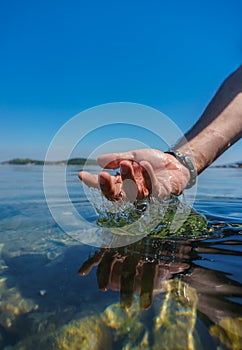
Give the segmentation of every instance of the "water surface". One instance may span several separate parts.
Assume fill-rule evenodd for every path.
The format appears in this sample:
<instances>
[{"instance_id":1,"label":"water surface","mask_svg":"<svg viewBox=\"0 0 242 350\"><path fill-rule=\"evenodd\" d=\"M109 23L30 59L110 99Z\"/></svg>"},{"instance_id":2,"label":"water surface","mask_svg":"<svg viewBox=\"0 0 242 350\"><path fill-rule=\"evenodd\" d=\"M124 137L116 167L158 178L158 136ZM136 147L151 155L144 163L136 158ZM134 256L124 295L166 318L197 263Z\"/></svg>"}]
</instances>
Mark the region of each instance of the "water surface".
<instances>
[{"instance_id":1,"label":"water surface","mask_svg":"<svg viewBox=\"0 0 242 350\"><path fill-rule=\"evenodd\" d=\"M42 166L10 166L0 166L0 254L0 348L5 349L182 349L190 348L199 349L240 349L242 342L242 212L242 169L209 169L200 176L195 209L206 216L215 230L209 238L200 240L145 239L127 247L115 249L100 249L84 245L65 234L52 219L45 201L42 185ZM70 166L68 170L68 186L72 200L85 214L86 218L92 221L95 216L95 212L86 200L81 186L77 179L78 167ZM48 170L55 172L58 179L58 167L53 166Z\"/></svg>"}]
</instances>

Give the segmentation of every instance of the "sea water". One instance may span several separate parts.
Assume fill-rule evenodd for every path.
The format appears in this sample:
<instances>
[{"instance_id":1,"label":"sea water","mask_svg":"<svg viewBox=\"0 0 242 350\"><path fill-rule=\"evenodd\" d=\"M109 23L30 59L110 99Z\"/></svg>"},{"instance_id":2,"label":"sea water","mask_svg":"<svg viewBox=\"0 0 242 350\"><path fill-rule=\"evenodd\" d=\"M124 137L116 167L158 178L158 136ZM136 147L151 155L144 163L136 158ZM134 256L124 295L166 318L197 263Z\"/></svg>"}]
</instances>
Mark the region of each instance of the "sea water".
<instances>
[{"instance_id":1,"label":"sea water","mask_svg":"<svg viewBox=\"0 0 242 350\"><path fill-rule=\"evenodd\" d=\"M147 237L128 246L117 248L92 247L80 243L62 231L54 221L46 204L43 190L41 166L16 166L5 165L0 168L0 349L183 349L240 349L242 342L242 235L242 169L211 168L200 175L196 200L194 207L199 214L205 215L213 230L206 238L186 239ZM95 222L97 214L86 198L77 176L80 169L75 166L69 166L67 172L68 188L72 202L90 222ZM59 166L51 166L49 170L58 176ZM58 203L65 209L61 197Z\"/></svg>"}]
</instances>

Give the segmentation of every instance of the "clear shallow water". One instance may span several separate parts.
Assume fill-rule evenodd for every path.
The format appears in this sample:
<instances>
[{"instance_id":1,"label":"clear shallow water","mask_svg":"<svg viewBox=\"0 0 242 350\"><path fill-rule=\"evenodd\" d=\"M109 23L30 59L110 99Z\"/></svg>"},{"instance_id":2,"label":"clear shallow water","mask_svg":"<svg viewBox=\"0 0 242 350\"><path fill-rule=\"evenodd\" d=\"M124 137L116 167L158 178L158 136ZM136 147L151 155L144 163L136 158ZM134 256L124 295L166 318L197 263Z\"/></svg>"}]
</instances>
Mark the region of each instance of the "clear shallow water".
<instances>
[{"instance_id":1,"label":"clear shallow water","mask_svg":"<svg viewBox=\"0 0 242 350\"><path fill-rule=\"evenodd\" d=\"M188 348L203 349L240 349L242 342L242 235L242 169L209 169L200 176L198 191L195 207L199 212L206 215L215 228L215 234L208 239L194 242L154 239L146 239L133 245L117 249L102 250L83 245L63 233L53 220L46 205L42 185L42 166L0 166L0 173L0 349L15 349L184 349ZM80 206L88 219L93 220L94 212L86 201L76 175L79 169L73 166L68 168L69 193L76 206ZM58 167L50 167L50 171L55 171L58 178Z\"/></svg>"}]
</instances>

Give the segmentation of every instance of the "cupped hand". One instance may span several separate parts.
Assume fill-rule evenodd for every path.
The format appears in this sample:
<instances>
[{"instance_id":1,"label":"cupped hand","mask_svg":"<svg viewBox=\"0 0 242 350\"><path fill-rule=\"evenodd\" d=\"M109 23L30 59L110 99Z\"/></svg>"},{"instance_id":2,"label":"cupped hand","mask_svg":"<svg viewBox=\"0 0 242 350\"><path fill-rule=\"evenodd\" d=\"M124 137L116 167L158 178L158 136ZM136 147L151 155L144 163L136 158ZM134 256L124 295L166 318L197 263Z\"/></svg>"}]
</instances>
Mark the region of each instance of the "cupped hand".
<instances>
[{"instance_id":1,"label":"cupped hand","mask_svg":"<svg viewBox=\"0 0 242 350\"><path fill-rule=\"evenodd\" d=\"M128 152L107 154L103 155L98 158L98 164L105 169L120 169L116 175L111 175L107 172L103 171L96 175L83 171L78 174L79 178L87 185L96 188L100 188L106 198L113 201L120 200L128 200L132 202L136 200L141 200L151 195L159 199L165 199L169 198L171 194L180 195L185 188L190 178L189 170L178 161L174 156L155 149L151 149L147 148Z\"/></svg>"}]
</instances>

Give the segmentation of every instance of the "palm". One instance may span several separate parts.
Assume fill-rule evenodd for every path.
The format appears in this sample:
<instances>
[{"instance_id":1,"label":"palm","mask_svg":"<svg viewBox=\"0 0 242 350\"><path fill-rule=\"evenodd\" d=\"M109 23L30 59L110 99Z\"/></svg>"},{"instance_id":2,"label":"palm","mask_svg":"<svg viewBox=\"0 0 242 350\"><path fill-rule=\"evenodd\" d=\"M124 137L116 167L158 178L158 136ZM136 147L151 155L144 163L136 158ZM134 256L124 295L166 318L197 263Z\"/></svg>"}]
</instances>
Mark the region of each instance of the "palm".
<instances>
[{"instance_id":1,"label":"palm","mask_svg":"<svg viewBox=\"0 0 242 350\"><path fill-rule=\"evenodd\" d=\"M106 172L102 172L98 175L93 175L86 172L79 173L80 179L89 186L96 187L100 187L104 195L111 200L117 200L127 198L131 201L138 199L142 199L152 194L154 196L161 199L169 197L171 193L180 194L185 187L189 177L189 171L174 158L173 156L154 149L143 149L129 152L108 154L99 157L98 161L99 165L105 169L115 169L120 168L120 175L112 176Z\"/></svg>"}]
</instances>

